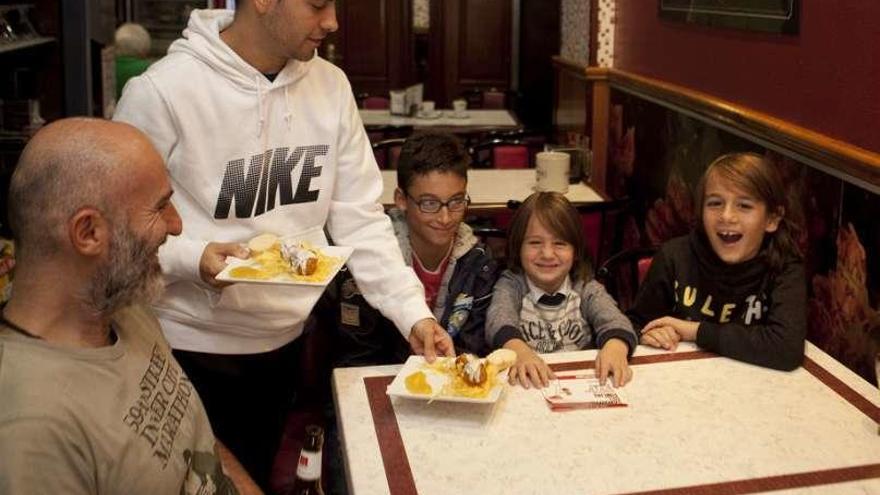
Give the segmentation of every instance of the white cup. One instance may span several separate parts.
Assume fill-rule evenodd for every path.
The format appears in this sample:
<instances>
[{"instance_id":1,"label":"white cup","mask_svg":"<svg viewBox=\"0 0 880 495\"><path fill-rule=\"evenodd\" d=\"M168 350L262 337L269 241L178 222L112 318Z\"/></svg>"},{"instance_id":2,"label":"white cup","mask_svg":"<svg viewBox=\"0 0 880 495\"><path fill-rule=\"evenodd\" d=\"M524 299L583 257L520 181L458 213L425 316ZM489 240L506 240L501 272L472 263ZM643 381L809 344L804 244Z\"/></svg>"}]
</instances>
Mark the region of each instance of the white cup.
<instances>
[{"instance_id":1,"label":"white cup","mask_svg":"<svg viewBox=\"0 0 880 495\"><path fill-rule=\"evenodd\" d=\"M536 153L536 184L535 189L538 191L553 191L563 193L568 192L569 180L570 156L566 153L550 151Z\"/></svg>"},{"instance_id":2,"label":"white cup","mask_svg":"<svg viewBox=\"0 0 880 495\"><path fill-rule=\"evenodd\" d=\"M467 101L464 99L457 99L452 102L453 106L454 115L458 117L463 117L466 113L467 105Z\"/></svg>"},{"instance_id":3,"label":"white cup","mask_svg":"<svg viewBox=\"0 0 880 495\"><path fill-rule=\"evenodd\" d=\"M435 105L434 101L426 100L421 103L420 112L424 115L429 116L434 114L435 109Z\"/></svg>"}]
</instances>

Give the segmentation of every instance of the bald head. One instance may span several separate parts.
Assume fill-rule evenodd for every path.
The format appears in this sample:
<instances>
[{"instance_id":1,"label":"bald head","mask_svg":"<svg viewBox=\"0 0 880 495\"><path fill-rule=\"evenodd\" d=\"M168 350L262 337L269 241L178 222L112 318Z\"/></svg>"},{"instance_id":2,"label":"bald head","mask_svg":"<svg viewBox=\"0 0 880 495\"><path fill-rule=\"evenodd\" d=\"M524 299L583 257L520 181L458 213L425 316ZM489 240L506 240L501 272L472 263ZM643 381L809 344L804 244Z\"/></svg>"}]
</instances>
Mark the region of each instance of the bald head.
<instances>
[{"instance_id":1,"label":"bald head","mask_svg":"<svg viewBox=\"0 0 880 495\"><path fill-rule=\"evenodd\" d=\"M10 223L22 256L34 255L41 256L50 255L64 246L67 238L66 223L79 209L89 207L96 208L109 217L116 215L126 195L135 185L126 180L146 155L156 159L157 154L146 136L133 127L126 124L90 118L71 118L57 121L41 129L29 142L22 154L11 180L8 207Z\"/></svg>"}]
</instances>

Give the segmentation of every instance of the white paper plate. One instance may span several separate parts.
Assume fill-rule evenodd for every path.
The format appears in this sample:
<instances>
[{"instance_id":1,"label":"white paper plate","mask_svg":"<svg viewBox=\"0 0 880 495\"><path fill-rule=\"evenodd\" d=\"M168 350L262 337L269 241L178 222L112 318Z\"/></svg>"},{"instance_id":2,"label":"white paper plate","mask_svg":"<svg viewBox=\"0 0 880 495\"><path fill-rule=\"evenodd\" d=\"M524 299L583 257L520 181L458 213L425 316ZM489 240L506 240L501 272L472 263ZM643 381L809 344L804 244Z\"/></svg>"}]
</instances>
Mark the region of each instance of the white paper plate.
<instances>
[{"instance_id":1,"label":"white paper plate","mask_svg":"<svg viewBox=\"0 0 880 495\"><path fill-rule=\"evenodd\" d=\"M318 248L326 255L338 259L326 278L318 281L309 281L299 280L283 277L277 277L269 279L255 279L234 277L230 275L230 271L234 268L241 266L254 266L257 264L254 260L234 258L233 257L227 258L227 266L215 278L219 280L234 283L248 283L268 285L296 285L325 286L333 279L338 271L353 252L353 248L346 246L323 246Z\"/></svg>"},{"instance_id":2,"label":"white paper plate","mask_svg":"<svg viewBox=\"0 0 880 495\"><path fill-rule=\"evenodd\" d=\"M450 377L427 366L423 356L410 356L403 367L386 390L388 396L425 400L474 403L495 403L507 385L508 370L504 370L497 375L497 382L485 398L476 398L435 394L449 382ZM429 384L436 393L433 395L413 394L406 389L405 382L406 377L417 371L423 371ZM450 359L439 357L437 359Z\"/></svg>"}]
</instances>

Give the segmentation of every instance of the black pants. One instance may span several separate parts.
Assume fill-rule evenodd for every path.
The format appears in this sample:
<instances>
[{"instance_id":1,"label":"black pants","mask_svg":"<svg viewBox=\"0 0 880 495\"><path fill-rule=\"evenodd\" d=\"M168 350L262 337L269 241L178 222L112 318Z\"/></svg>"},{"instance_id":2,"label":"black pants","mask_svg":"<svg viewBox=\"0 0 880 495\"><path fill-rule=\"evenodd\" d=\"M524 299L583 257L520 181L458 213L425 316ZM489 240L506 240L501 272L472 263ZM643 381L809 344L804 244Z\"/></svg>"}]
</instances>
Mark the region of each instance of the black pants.
<instances>
[{"instance_id":1,"label":"black pants","mask_svg":"<svg viewBox=\"0 0 880 495\"><path fill-rule=\"evenodd\" d=\"M299 368L299 338L280 348L266 353L239 355L213 354L176 350L172 352L195 387L205 407L216 437L234 454L255 481L267 493L271 493L269 482L274 458L280 442L286 411L294 396Z\"/></svg>"}]
</instances>

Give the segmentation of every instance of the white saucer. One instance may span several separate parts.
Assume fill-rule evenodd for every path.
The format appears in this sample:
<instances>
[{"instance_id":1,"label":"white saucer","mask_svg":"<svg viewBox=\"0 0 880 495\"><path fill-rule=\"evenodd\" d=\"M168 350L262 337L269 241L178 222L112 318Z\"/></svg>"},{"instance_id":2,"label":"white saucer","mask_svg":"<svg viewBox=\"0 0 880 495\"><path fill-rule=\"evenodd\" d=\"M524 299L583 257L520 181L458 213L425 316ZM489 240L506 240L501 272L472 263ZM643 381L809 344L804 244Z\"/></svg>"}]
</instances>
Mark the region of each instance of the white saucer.
<instances>
[{"instance_id":1,"label":"white saucer","mask_svg":"<svg viewBox=\"0 0 880 495\"><path fill-rule=\"evenodd\" d=\"M449 111L451 112L446 112L446 116L449 118L456 119L467 119L471 116L467 113L456 114L455 112Z\"/></svg>"},{"instance_id":2,"label":"white saucer","mask_svg":"<svg viewBox=\"0 0 880 495\"><path fill-rule=\"evenodd\" d=\"M431 113L427 113L419 112L416 116L416 118L421 119L435 119L439 118L443 115L441 111L437 110L436 110Z\"/></svg>"}]
</instances>

